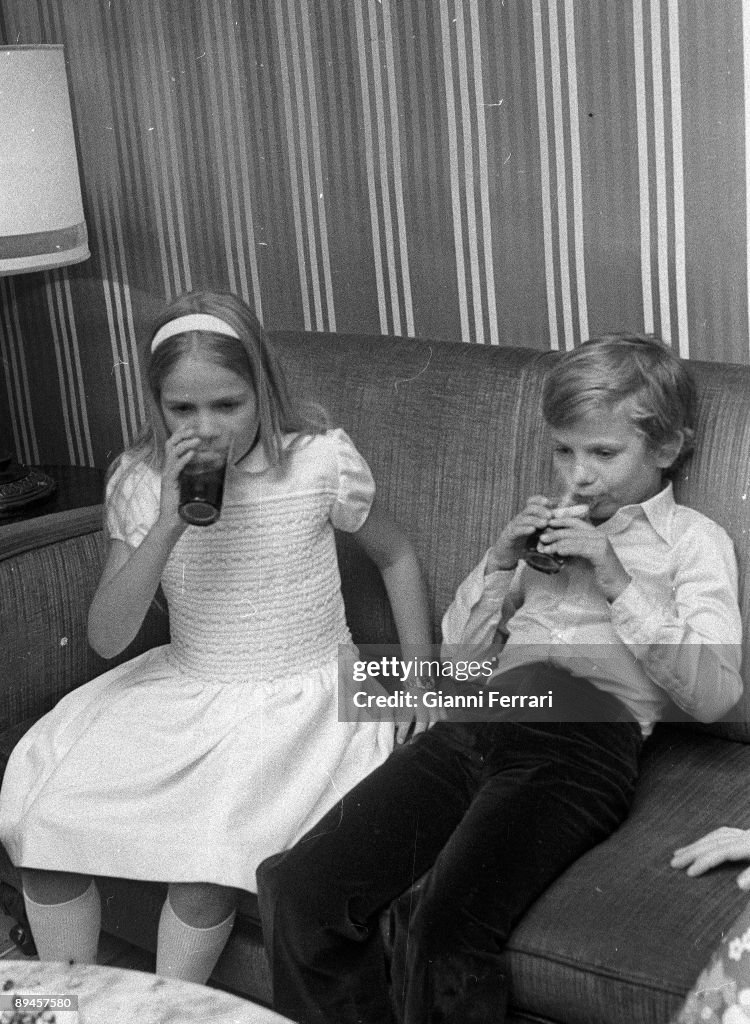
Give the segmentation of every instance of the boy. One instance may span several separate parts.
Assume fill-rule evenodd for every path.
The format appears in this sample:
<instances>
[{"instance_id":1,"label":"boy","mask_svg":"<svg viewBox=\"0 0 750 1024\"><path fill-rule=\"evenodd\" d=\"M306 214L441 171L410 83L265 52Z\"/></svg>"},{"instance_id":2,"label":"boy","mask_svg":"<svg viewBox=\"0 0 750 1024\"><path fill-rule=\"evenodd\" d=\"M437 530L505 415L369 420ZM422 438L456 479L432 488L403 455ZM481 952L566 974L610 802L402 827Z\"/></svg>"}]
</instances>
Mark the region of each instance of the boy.
<instances>
[{"instance_id":1,"label":"boy","mask_svg":"<svg viewBox=\"0 0 750 1024\"><path fill-rule=\"evenodd\" d=\"M694 389L684 364L653 337L606 335L560 357L544 385L543 413L553 438L555 471L573 503L588 506L588 519L559 510L546 497L532 496L461 586L443 621L443 643L477 651L505 636L492 686L517 692L553 691L557 719L439 723L399 750L349 794L296 847L260 866L260 909L272 962L275 1008L303 1023L382 1024L393 1019L377 915L426 871L430 872L418 895L408 891L395 907L397 926L391 990L400 1016L409 1024L497 1024L504 1019L507 992L502 953L509 934L530 904L570 863L613 832L628 812L637 776L640 746L671 701L701 721L715 720L735 704L742 692L739 671L741 628L737 597L737 569L731 542L722 529L699 513L675 504L668 476L692 450ZM542 529L537 549L566 559L559 573L546 575L523 562L529 537Z\"/></svg>"}]
</instances>

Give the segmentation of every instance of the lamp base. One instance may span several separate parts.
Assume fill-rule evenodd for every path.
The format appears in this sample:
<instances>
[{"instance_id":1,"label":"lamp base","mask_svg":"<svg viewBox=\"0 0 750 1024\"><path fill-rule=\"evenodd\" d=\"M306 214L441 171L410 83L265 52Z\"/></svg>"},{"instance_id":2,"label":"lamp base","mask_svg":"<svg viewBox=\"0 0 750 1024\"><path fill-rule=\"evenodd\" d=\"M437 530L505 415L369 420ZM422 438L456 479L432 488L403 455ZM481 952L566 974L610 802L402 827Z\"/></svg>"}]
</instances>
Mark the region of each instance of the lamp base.
<instances>
[{"instance_id":1,"label":"lamp base","mask_svg":"<svg viewBox=\"0 0 750 1024\"><path fill-rule=\"evenodd\" d=\"M12 515L27 505L47 497L56 490L56 482L40 470L23 466L14 461L5 453L0 453L0 517Z\"/></svg>"}]
</instances>

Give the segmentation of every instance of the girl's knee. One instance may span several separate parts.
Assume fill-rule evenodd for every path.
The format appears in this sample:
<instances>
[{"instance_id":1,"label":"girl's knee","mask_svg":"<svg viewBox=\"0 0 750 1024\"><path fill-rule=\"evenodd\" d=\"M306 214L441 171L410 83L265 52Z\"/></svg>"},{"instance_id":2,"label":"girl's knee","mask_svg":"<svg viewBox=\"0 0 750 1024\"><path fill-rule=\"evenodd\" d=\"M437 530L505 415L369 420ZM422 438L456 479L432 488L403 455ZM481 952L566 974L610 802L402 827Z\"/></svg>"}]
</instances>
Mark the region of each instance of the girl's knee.
<instances>
[{"instance_id":1,"label":"girl's knee","mask_svg":"<svg viewBox=\"0 0 750 1024\"><path fill-rule=\"evenodd\" d=\"M175 913L184 923L197 928L206 928L215 926L225 920L236 908L239 893L235 889L208 883L171 883L169 887L169 901Z\"/></svg>"},{"instance_id":2,"label":"girl's knee","mask_svg":"<svg viewBox=\"0 0 750 1024\"><path fill-rule=\"evenodd\" d=\"M37 869L22 868L22 881L24 894L35 903L52 905L69 901L78 897L88 890L92 880L91 876L67 872L60 872Z\"/></svg>"}]
</instances>

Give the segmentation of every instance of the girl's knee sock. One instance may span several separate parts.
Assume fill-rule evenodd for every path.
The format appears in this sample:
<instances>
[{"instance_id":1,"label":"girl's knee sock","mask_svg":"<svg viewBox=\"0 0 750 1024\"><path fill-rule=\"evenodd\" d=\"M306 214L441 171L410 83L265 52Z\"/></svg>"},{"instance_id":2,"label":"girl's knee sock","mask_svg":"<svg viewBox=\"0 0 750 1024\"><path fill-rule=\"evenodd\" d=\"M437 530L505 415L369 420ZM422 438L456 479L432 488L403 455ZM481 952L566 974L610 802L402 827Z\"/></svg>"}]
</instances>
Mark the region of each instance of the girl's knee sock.
<instances>
[{"instance_id":1,"label":"girl's knee sock","mask_svg":"<svg viewBox=\"0 0 750 1024\"><path fill-rule=\"evenodd\" d=\"M96 964L101 920L101 904L97 884L92 880L88 889L78 897L62 903L42 904L32 901L24 891L24 899L27 915L40 960Z\"/></svg>"},{"instance_id":2,"label":"girl's knee sock","mask_svg":"<svg viewBox=\"0 0 750 1024\"><path fill-rule=\"evenodd\" d=\"M162 909L158 930L156 974L202 984L207 982L231 932L236 914L235 910L222 922L207 928L197 928L183 922L175 913L167 896Z\"/></svg>"}]
</instances>

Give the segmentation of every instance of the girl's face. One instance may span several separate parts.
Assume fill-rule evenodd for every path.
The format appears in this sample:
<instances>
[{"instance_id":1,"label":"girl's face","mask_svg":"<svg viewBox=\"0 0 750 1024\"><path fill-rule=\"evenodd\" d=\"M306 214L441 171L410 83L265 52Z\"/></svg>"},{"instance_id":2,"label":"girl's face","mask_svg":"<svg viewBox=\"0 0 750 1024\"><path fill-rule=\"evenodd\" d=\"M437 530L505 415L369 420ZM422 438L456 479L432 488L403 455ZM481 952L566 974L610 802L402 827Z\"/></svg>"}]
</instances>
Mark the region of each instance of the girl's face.
<instances>
[{"instance_id":1,"label":"girl's face","mask_svg":"<svg viewBox=\"0 0 750 1024\"><path fill-rule=\"evenodd\" d=\"M256 395L252 385L245 378L213 361L194 352L190 352L182 357L164 379L161 392L161 409L169 435L183 427L201 442L198 450L226 454L232 441L235 458L239 458L249 450L255 440L259 421Z\"/></svg>"},{"instance_id":2,"label":"girl's face","mask_svg":"<svg viewBox=\"0 0 750 1024\"><path fill-rule=\"evenodd\" d=\"M556 472L564 488L572 495L574 502L589 504L591 518L602 520L609 518L622 506L641 503L662 490L662 471L672 464L680 448L681 437L655 451L632 421L632 399L627 399L615 407L591 413L570 427L551 430L554 444L553 459Z\"/></svg>"}]
</instances>

